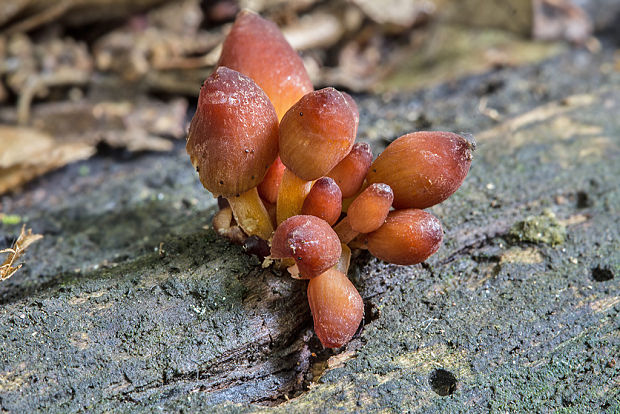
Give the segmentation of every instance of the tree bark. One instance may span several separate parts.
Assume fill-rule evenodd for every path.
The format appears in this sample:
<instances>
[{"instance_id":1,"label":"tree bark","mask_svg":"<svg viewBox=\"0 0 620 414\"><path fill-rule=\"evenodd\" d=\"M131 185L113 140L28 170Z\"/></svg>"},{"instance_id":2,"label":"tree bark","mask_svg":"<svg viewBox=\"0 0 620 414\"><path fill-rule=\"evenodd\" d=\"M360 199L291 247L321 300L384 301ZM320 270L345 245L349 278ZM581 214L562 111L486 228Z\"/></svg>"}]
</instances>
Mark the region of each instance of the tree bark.
<instances>
[{"instance_id":1,"label":"tree bark","mask_svg":"<svg viewBox=\"0 0 620 414\"><path fill-rule=\"evenodd\" d=\"M620 77L614 67L613 49L594 56L577 49L540 65L501 70L414 94L357 97L361 112L360 137L371 142L376 154L392 139L415 128L416 118L432 128L471 132L479 138L472 169L462 188L449 200L430 210L444 222L445 241L439 252L422 265L403 267L385 264L362 252L354 256L350 277L361 293L366 305L365 325L348 346L338 351L323 351L313 333L304 283L260 266L259 261L202 227L209 224L215 202L200 185L181 144L168 154L145 154L124 160L104 154L40 178L18 195L2 198L3 211L20 215L34 231L46 236L27 253L25 267L0 286L0 412L60 412L138 410L252 412L267 404L282 412L381 411L468 412L542 412L562 408L603 412L619 405L620 290L618 281L620 242ZM481 98L500 115L490 118L480 111ZM2 225L7 244L21 225Z\"/></svg>"}]
</instances>

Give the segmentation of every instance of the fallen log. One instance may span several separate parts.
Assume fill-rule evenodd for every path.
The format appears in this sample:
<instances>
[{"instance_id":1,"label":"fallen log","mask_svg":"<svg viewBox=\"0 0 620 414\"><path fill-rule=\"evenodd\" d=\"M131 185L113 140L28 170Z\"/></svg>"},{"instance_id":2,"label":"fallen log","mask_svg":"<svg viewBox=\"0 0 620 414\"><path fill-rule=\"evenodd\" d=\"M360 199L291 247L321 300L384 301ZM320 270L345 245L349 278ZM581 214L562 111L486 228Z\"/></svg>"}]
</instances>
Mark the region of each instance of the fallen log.
<instances>
[{"instance_id":1,"label":"fallen log","mask_svg":"<svg viewBox=\"0 0 620 414\"><path fill-rule=\"evenodd\" d=\"M267 404L278 412L354 411L423 412L549 411L561 408L602 412L618 408L620 302L619 271L620 82L611 50L595 55L575 50L538 65L500 70L413 94L358 97L361 113L360 135L378 150L422 121L427 128L474 132L480 142L469 177L453 198L431 210L445 223L445 244L426 264L406 267L387 265L360 252L349 275L366 301L364 327L348 346L338 351L324 351L312 333L304 283L260 265L259 261L219 238L207 226L215 203L199 185L181 144L167 154L145 154L122 160L103 154L38 179L20 194L2 197L2 210L23 218L33 230L46 236L29 250L24 267L0 286L0 410L10 412L62 412L135 410L252 412ZM1 228L7 243L19 231L20 224L3 224Z\"/></svg>"}]
</instances>

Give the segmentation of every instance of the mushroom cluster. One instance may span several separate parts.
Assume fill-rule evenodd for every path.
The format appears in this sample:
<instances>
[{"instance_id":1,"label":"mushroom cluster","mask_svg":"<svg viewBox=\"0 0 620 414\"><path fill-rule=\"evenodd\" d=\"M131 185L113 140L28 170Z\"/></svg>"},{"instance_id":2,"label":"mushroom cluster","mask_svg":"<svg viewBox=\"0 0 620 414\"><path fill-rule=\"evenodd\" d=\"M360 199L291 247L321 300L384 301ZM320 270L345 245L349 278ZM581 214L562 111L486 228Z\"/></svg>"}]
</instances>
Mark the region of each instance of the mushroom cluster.
<instances>
[{"instance_id":1,"label":"mushroom cluster","mask_svg":"<svg viewBox=\"0 0 620 414\"><path fill-rule=\"evenodd\" d=\"M355 142L360 113L352 96L330 87L315 91L301 60L274 24L249 11L241 11L224 43L217 70L202 84L196 112L191 123L187 140L187 151L204 187L224 200L213 220L213 226L219 234L254 251L287 270L294 278L309 279L307 294L317 336L325 347L340 347L347 343L358 329L364 310L361 296L347 277L352 247L366 249L377 258L394 264L410 265L422 262L437 251L442 241L443 231L440 221L424 209L443 201L458 189L468 172L472 159L473 141L467 137L448 132L412 132L395 140L374 160L369 144Z\"/></svg>"}]
</instances>

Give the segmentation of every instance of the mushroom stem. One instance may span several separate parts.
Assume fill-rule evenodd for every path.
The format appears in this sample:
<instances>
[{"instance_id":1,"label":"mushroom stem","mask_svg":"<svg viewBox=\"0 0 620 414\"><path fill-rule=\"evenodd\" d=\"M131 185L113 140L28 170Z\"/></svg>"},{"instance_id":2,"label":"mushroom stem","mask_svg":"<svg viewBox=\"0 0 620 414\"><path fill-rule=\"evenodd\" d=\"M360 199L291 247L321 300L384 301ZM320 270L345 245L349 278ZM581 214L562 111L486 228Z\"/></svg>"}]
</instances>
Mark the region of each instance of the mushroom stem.
<instances>
[{"instance_id":1,"label":"mushroom stem","mask_svg":"<svg viewBox=\"0 0 620 414\"><path fill-rule=\"evenodd\" d=\"M255 187L239 195L227 198L229 202L235 218L240 227L250 236L255 235L260 237L266 240L270 239L274 230L268 213L258 194L256 187Z\"/></svg>"},{"instance_id":2,"label":"mushroom stem","mask_svg":"<svg viewBox=\"0 0 620 414\"><path fill-rule=\"evenodd\" d=\"M340 258L338 262L334 268L342 273L346 275L348 271L350 265L351 255L351 250L347 244L341 243L342 248L342 252Z\"/></svg>"},{"instance_id":3,"label":"mushroom stem","mask_svg":"<svg viewBox=\"0 0 620 414\"><path fill-rule=\"evenodd\" d=\"M301 214L302 207L305 199L312 187L313 182L304 180L300 178L287 168L285 168L278 194L276 211L277 223L278 225L290 217Z\"/></svg>"},{"instance_id":4,"label":"mushroom stem","mask_svg":"<svg viewBox=\"0 0 620 414\"><path fill-rule=\"evenodd\" d=\"M360 234L360 233L352 229L348 216L345 216L334 228L334 230L343 244L347 244Z\"/></svg>"}]
</instances>

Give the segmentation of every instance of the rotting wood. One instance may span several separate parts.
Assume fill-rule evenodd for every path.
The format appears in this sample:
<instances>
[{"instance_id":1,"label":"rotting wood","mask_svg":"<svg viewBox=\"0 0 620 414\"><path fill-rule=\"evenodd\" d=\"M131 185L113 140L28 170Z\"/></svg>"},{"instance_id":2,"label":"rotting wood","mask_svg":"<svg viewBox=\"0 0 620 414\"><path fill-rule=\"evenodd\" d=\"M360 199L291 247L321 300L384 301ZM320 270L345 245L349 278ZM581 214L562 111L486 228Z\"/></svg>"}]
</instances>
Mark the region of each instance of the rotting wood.
<instances>
[{"instance_id":1,"label":"rotting wood","mask_svg":"<svg viewBox=\"0 0 620 414\"><path fill-rule=\"evenodd\" d=\"M106 158L87 161L91 174L79 178L76 167L47 178L14 199L3 198L3 208L29 218L34 231L53 233L31 248L41 263L26 267L0 287L0 336L3 346L0 370L1 408L11 411L45 410L60 411L139 409L206 411L256 411L259 405L281 404L272 411L309 412L314 410L423 411L428 412L550 410L560 407L609 409L618 404L617 382L618 313L619 189L618 180L620 81L617 75L592 70L613 62L613 53L591 57L586 70L577 51L535 68L509 69L462 82L459 88L440 88L386 102L374 96L360 99L360 109L373 115L359 128L363 136L381 125L382 111L393 111L393 120L372 143L377 147L406 127L409 108L430 99L423 113L440 129L488 130L477 151L472 170L462 189L434 211L446 224L445 246L423 266L401 267L383 264L363 253L356 255L350 276L365 299L369 318L360 335L343 352L347 360L328 369L330 353L323 353L312 336L303 283L260 268L260 264L209 231L197 230L209 219L208 196L203 195L181 145L169 155L145 155L124 166ZM541 216L550 207L567 231L567 239L559 246L514 241L507 234L529 216ZM503 89L490 95L489 103L498 108L517 105L502 113L509 130L476 113L479 85L500 81ZM531 98L530 92L544 83L548 92L546 103ZM429 384L430 378L452 378L439 369L448 371L457 381L440 387ZM585 105L573 105L571 96L582 96L586 87L590 97ZM534 122L510 121L538 112ZM558 67L576 78L558 76ZM454 393L442 398L433 389ZM587 219L570 221L578 213Z\"/></svg>"}]
</instances>

